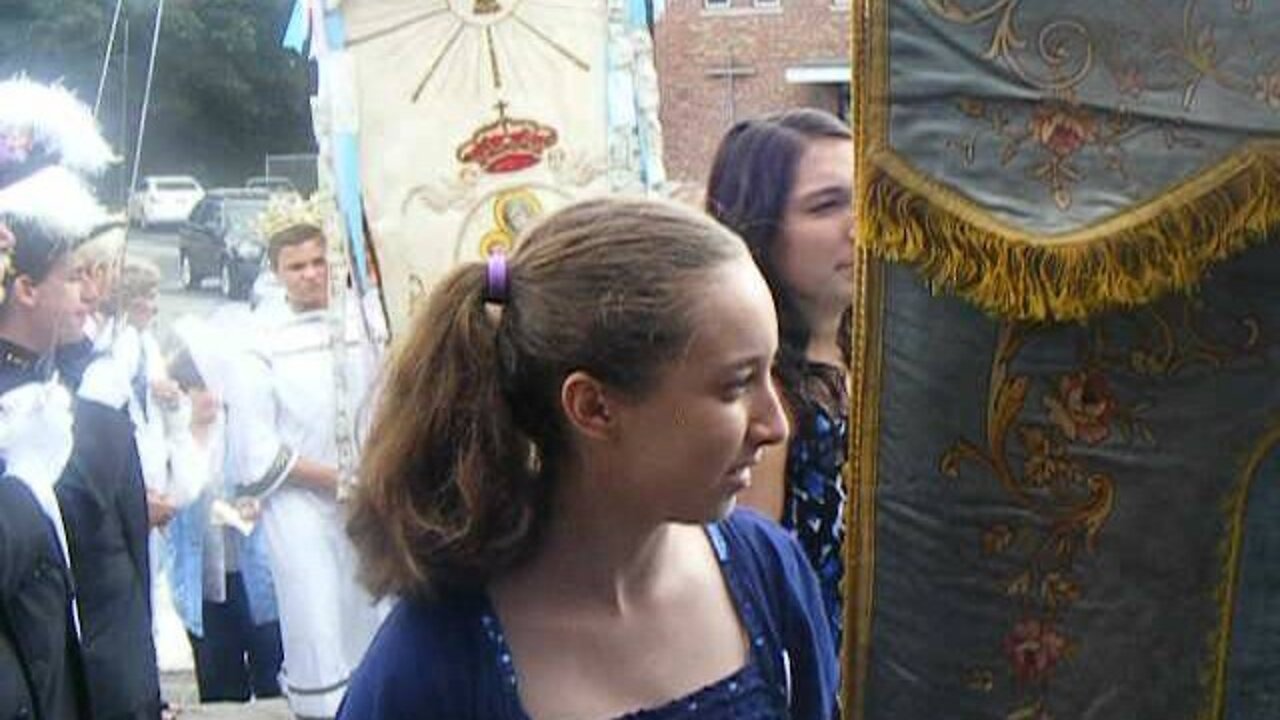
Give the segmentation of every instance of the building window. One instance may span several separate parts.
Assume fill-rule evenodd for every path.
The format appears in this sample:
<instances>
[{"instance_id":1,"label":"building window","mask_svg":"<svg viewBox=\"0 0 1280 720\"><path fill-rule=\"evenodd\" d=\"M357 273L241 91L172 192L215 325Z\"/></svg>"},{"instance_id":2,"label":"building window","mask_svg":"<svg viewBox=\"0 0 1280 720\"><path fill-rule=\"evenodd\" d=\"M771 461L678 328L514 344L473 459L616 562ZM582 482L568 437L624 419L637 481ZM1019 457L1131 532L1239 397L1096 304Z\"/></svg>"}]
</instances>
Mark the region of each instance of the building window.
<instances>
[{"instance_id":1,"label":"building window","mask_svg":"<svg viewBox=\"0 0 1280 720\"><path fill-rule=\"evenodd\" d=\"M704 0L704 8L708 10L722 10L731 8L732 0Z\"/></svg>"},{"instance_id":2,"label":"building window","mask_svg":"<svg viewBox=\"0 0 1280 720\"><path fill-rule=\"evenodd\" d=\"M753 7L758 8L778 8L781 4L781 0L753 0Z\"/></svg>"}]
</instances>

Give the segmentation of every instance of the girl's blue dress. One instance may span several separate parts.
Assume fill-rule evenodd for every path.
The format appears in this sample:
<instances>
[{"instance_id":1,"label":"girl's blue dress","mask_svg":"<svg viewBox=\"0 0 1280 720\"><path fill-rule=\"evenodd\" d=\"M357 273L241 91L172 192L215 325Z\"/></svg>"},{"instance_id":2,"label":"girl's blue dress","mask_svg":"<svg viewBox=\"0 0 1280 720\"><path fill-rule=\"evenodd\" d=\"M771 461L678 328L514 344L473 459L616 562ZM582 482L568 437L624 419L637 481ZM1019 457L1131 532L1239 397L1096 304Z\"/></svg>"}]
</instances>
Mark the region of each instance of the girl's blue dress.
<instances>
[{"instance_id":1,"label":"girl's blue dress","mask_svg":"<svg viewBox=\"0 0 1280 720\"><path fill-rule=\"evenodd\" d=\"M750 510L740 509L723 521L706 527L752 647L748 662L734 674L684 697L624 717L645 720L667 720L676 718L829 720L834 715L837 675L836 657L816 578L795 541L778 526ZM500 624L484 592L456 592L433 601L405 600L390 614L354 676L339 716L342 720L432 718L455 720L528 720L519 700L517 675Z\"/></svg>"}]
</instances>

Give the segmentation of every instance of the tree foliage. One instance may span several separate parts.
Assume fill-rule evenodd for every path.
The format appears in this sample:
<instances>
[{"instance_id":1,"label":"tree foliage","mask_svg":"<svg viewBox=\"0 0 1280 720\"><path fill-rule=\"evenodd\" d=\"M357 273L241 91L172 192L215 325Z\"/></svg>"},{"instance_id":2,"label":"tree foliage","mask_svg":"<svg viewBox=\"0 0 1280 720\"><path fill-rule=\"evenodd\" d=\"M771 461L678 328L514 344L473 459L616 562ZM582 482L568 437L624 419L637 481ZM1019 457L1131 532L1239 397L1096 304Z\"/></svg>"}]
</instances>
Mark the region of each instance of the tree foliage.
<instances>
[{"instance_id":1,"label":"tree foliage","mask_svg":"<svg viewBox=\"0 0 1280 720\"><path fill-rule=\"evenodd\" d=\"M249 175L260 174L267 153L313 152L308 100L311 71L307 60L279 47L293 0L166 0L144 139L139 174L193 174L206 185L239 184ZM90 104L95 98L103 56L106 49L115 0L5 0L0 3L0 77L22 72L42 81L60 80ZM157 0L126 0L99 112L100 124L123 160L103 186L105 198L120 201L137 138Z\"/></svg>"}]
</instances>

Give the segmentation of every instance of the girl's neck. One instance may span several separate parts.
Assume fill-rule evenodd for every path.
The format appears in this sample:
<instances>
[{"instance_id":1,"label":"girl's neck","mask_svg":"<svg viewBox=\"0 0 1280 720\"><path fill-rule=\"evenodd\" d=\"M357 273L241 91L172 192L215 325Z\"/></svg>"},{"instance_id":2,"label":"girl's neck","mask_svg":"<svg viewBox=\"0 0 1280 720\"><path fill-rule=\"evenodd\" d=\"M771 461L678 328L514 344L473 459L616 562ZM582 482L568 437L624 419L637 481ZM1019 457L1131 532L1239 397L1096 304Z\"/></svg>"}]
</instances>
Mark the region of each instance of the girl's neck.
<instances>
[{"instance_id":1,"label":"girl's neck","mask_svg":"<svg viewBox=\"0 0 1280 720\"><path fill-rule=\"evenodd\" d=\"M846 365L845 354L840 345L840 329L843 313L828 313L819 318L810 327L810 335L805 355L808 360L827 364L839 367Z\"/></svg>"},{"instance_id":2,"label":"girl's neck","mask_svg":"<svg viewBox=\"0 0 1280 720\"><path fill-rule=\"evenodd\" d=\"M562 490L552 504L551 518L542 538L541 546L530 561L497 583L548 601L594 608L602 612L624 615L638 603L642 603L661 590L666 572L676 565L671 562L672 551L687 528L660 521L636 512L634 504L611 500L598 491L611 479L597 479L562 482Z\"/></svg>"}]
</instances>

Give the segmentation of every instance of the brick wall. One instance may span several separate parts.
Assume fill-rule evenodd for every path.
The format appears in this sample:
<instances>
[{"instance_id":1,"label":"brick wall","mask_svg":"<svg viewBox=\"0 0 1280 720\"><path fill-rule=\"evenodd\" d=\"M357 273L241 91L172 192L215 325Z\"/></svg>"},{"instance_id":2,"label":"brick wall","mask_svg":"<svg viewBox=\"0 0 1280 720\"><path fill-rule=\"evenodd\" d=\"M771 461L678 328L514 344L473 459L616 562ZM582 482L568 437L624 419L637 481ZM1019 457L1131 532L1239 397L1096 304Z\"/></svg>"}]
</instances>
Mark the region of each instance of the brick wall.
<instances>
[{"instance_id":1,"label":"brick wall","mask_svg":"<svg viewBox=\"0 0 1280 720\"><path fill-rule=\"evenodd\" d=\"M833 0L777 0L775 7L759 7L770 0L713 0L726 9L707 9L704 0L667 0L665 10L655 25L655 58L659 77L666 169L670 179L703 185L720 136L735 120L787 107L816 106L835 112L839 109L841 86L828 84L812 85L787 83L786 68L822 61L847 63L850 48L848 5L833 4ZM726 68L733 68L732 95Z\"/></svg>"}]
</instances>

